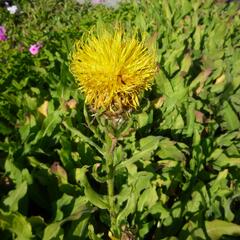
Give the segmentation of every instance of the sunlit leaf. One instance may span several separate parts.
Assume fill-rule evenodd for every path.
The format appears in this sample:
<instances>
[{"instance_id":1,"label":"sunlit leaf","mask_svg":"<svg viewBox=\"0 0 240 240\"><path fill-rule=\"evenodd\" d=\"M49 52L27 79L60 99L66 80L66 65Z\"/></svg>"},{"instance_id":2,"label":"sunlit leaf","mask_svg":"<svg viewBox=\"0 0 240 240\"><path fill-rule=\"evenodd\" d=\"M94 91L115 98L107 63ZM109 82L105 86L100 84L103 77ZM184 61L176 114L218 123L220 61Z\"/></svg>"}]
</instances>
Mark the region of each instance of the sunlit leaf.
<instances>
[{"instance_id":1,"label":"sunlit leaf","mask_svg":"<svg viewBox=\"0 0 240 240\"><path fill-rule=\"evenodd\" d=\"M10 211L17 211L18 209L19 200L23 198L25 195L27 191L27 184L25 181L20 184L16 186L18 187L14 190L10 191L8 197L4 200L4 204L8 206L9 206Z\"/></svg>"},{"instance_id":2,"label":"sunlit leaf","mask_svg":"<svg viewBox=\"0 0 240 240\"><path fill-rule=\"evenodd\" d=\"M0 228L4 230L8 230L15 234L16 234L16 239L19 240L28 240L32 239L32 229L30 224L26 219L26 217L25 217L19 213L9 213L3 212L0 208Z\"/></svg>"},{"instance_id":3,"label":"sunlit leaf","mask_svg":"<svg viewBox=\"0 0 240 240\"><path fill-rule=\"evenodd\" d=\"M224 235L236 236L240 236L240 226L236 224L228 222L221 220L214 220L212 221L206 221L206 227L207 233L212 240L218 240Z\"/></svg>"}]
</instances>

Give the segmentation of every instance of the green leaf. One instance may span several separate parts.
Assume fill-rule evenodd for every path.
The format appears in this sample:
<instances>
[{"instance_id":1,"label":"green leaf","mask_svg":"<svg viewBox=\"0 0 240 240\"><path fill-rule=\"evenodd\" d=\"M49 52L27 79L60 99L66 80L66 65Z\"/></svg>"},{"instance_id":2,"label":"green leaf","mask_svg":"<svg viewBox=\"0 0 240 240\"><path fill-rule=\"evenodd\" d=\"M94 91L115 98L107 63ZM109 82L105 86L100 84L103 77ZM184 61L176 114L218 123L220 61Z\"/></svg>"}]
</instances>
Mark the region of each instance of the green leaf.
<instances>
[{"instance_id":1,"label":"green leaf","mask_svg":"<svg viewBox=\"0 0 240 240\"><path fill-rule=\"evenodd\" d=\"M224 235L236 236L240 236L240 226L236 224L228 222L221 220L215 220L211 221L206 221L206 228L208 236L212 239L210 240L218 240Z\"/></svg>"},{"instance_id":2,"label":"green leaf","mask_svg":"<svg viewBox=\"0 0 240 240\"><path fill-rule=\"evenodd\" d=\"M15 182L13 183L20 184L22 181L22 174L19 168L17 168L15 164L13 162L13 158L12 156L8 156L8 157L5 162L5 167L4 165L6 173L8 173L10 178Z\"/></svg>"},{"instance_id":3,"label":"green leaf","mask_svg":"<svg viewBox=\"0 0 240 240\"><path fill-rule=\"evenodd\" d=\"M42 127L42 137L47 136L51 136L52 133L56 127L61 121L60 112L58 111L54 111L54 112L49 114L44 120Z\"/></svg>"},{"instance_id":4,"label":"green leaf","mask_svg":"<svg viewBox=\"0 0 240 240\"><path fill-rule=\"evenodd\" d=\"M200 73L199 74L191 83L189 87L189 91L195 90L198 86L198 89L196 90L197 94L199 94L203 87L208 77L211 73L211 69L206 69L204 70Z\"/></svg>"},{"instance_id":5,"label":"green leaf","mask_svg":"<svg viewBox=\"0 0 240 240\"><path fill-rule=\"evenodd\" d=\"M9 213L3 212L0 208L0 229L7 230L8 230L13 233L16 234L16 240L27 240L32 239L32 231L30 223L26 220L26 218L19 213Z\"/></svg>"},{"instance_id":6,"label":"green leaf","mask_svg":"<svg viewBox=\"0 0 240 240\"><path fill-rule=\"evenodd\" d=\"M144 236L148 234L150 232L154 225L154 222L151 221L141 224L141 228L139 230L139 237L142 239L144 239Z\"/></svg>"},{"instance_id":7,"label":"green leaf","mask_svg":"<svg viewBox=\"0 0 240 240\"><path fill-rule=\"evenodd\" d=\"M239 119L237 115L234 111L230 104L226 101L225 101L223 106L223 110L219 113L221 114L223 118L226 123L227 127L228 130L233 131L231 130L236 130L240 128L240 123Z\"/></svg>"},{"instance_id":8,"label":"green leaf","mask_svg":"<svg viewBox=\"0 0 240 240\"><path fill-rule=\"evenodd\" d=\"M192 103L188 104L187 115L187 126L188 126L186 130L187 137L188 135L189 137L192 136L195 128L195 123L194 125L195 119L195 104L194 102L190 102Z\"/></svg>"},{"instance_id":9,"label":"green leaf","mask_svg":"<svg viewBox=\"0 0 240 240\"><path fill-rule=\"evenodd\" d=\"M181 71L185 73L184 74L188 73L190 68L192 64L192 59L190 54L188 52L184 57L181 64Z\"/></svg>"},{"instance_id":10,"label":"green leaf","mask_svg":"<svg viewBox=\"0 0 240 240\"><path fill-rule=\"evenodd\" d=\"M229 173L228 169L226 169L218 173L218 175L216 179L212 182L212 187L211 185L210 191L212 195L215 194L219 196L224 197L224 194L226 192L221 190L229 190L230 193L230 189L228 189L227 184L228 180L227 180L228 178L227 177Z\"/></svg>"},{"instance_id":11,"label":"green leaf","mask_svg":"<svg viewBox=\"0 0 240 240\"><path fill-rule=\"evenodd\" d=\"M82 169L78 168L76 170L75 177L77 182L84 187L84 191L85 195L90 202L95 206L101 209L106 209L108 208L108 204L107 197L99 194L93 190L93 189L89 183L86 174L87 170L87 166L85 166L81 168Z\"/></svg>"},{"instance_id":12,"label":"green leaf","mask_svg":"<svg viewBox=\"0 0 240 240\"><path fill-rule=\"evenodd\" d=\"M178 49L175 49L171 51L170 49L169 51L169 55L166 60L164 64L164 66L166 69L169 75L173 75L178 69L179 71L180 66L178 64L177 60L182 54L184 50L185 46L183 44L180 48L179 46Z\"/></svg>"},{"instance_id":13,"label":"green leaf","mask_svg":"<svg viewBox=\"0 0 240 240\"><path fill-rule=\"evenodd\" d=\"M240 167L240 157L235 157L237 158L232 157L228 157L225 153L221 154L214 162L214 166L215 165L222 167L231 166Z\"/></svg>"},{"instance_id":14,"label":"green leaf","mask_svg":"<svg viewBox=\"0 0 240 240\"><path fill-rule=\"evenodd\" d=\"M233 131L235 132L228 132L225 134L220 135L216 140L216 142L217 146L221 146L228 147L233 144L235 137L236 139L239 133L238 131Z\"/></svg>"},{"instance_id":15,"label":"green leaf","mask_svg":"<svg viewBox=\"0 0 240 240\"><path fill-rule=\"evenodd\" d=\"M57 222L52 223L47 226L44 231L43 240L48 240L58 236L61 230L61 225L69 221L75 221L80 219L83 215L84 214L88 214L93 213L96 209L92 207L87 206L86 204L81 204L83 205L79 206L78 210L69 216L62 220Z\"/></svg>"},{"instance_id":16,"label":"green leaf","mask_svg":"<svg viewBox=\"0 0 240 240\"><path fill-rule=\"evenodd\" d=\"M87 239L87 229L90 217L91 217L90 213L89 216L87 216L80 221L76 221L71 223L71 225L68 230L68 234L65 236L67 240L68 239L72 239L76 238L83 239Z\"/></svg>"},{"instance_id":17,"label":"green leaf","mask_svg":"<svg viewBox=\"0 0 240 240\"><path fill-rule=\"evenodd\" d=\"M12 129L8 126L5 124L1 122L0 123L0 133L4 135L9 135L12 131Z\"/></svg>"},{"instance_id":18,"label":"green leaf","mask_svg":"<svg viewBox=\"0 0 240 240\"><path fill-rule=\"evenodd\" d=\"M184 161L186 158L183 152L179 150L174 142L167 139L164 139L160 141L159 145L160 149L157 151L156 155L160 157L162 159L166 159L170 160L171 159L175 161ZM161 160L160 163L162 162Z\"/></svg>"},{"instance_id":19,"label":"green leaf","mask_svg":"<svg viewBox=\"0 0 240 240\"><path fill-rule=\"evenodd\" d=\"M180 12L181 12L181 17L183 17L190 12L191 12L192 8L192 3L190 1L186 1L184 0L182 1L181 2L182 8Z\"/></svg>"},{"instance_id":20,"label":"green leaf","mask_svg":"<svg viewBox=\"0 0 240 240\"><path fill-rule=\"evenodd\" d=\"M32 156L28 156L27 158L28 160L30 165L35 168L41 168L39 169L49 170L49 166L48 165L43 163L39 161L34 157Z\"/></svg>"},{"instance_id":21,"label":"green leaf","mask_svg":"<svg viewBox=\"0 0 240 240\"><path fill-rule=\"evenodd\" d=\"M138 127L141 128L147 125L149 120L149 115L145 112L143 112L137 115L138 126L139 125Z\"/></svg>"},{"instance_id":22,"label":"green leaf","mask_svg":"<svg viewBox=\"0 0 240 240\"><path fill-rule=\"evenodd\" d=\"M160 138L159 136L147 136L147 137L140 139L139 144L140 142L140 150L143 151L147 151L151 152L155 150L158 146Z\"/></svg>"},{"instance_id":23,"label":"green leaf","mask_svg":"<svg viewBox=\"0 0 240 240\"><path fill-rule=\"evenodd\" d=\"M27 185L26 181L25 181L20 184L16 186L18 187L14 190L10 191L7 198L3 201L6 206L9 206L10 211L17 211L18 209L19 200L23 198L25 195L27 191Z\"/></svg>"},{"instance_id":24,"label":"green leaf","mask_svg":"<svg viewBox=\"0 0 240 240\"><path fill-rule=\"evenodd\" d=\"M158 75L156 77L156 81L158 92L163 94L167 96L171 96L173 93L173 89L171 84L169 80L166 76L163 71L159 71Z\"/></svg>"},{"instance_id":25,"label":"green leaf","mask_svg":"<svg viewBox=\"0 0 240 240\"><path fill-rule=\"evenodd\" d=\"M82 141L86 142L90 145L94 147L101 155L104 155L104 152L103 154L102 149L89 138L83 134L78 130L70 126L69 126L67 122L63 122L63 125L71 132L73 136L78 136Z\"/></svg>"},{"instance_id":26,"label":"green leaf","mask_svg":"<svg viewBox=\"0 0 240 240\"><path fill-rule=\"evenodd\" d=\"M46 225L45 221L44 221L43 217L39 216L30 216L32 217L28 218L28 222L30 223L33 228L33 229L45 227Z\"/></svg>"},{"instance_id":27,"label":"green leaf","mask_svg":"<svg viewBox=\"0 0 240 240\"><path fill-rule=\"evenodd\" d=\"M61 118L61 114L62 114L61 110L52 111L51 113L50 106L53 104L49 104L49 108L48 109L50 113L48 115L44 120L42 124L41 130L37 132L37 133L34 139L31 143L31 144L35 144L42 138L46 136L51 136L56 127L60 124L62 120Z\"/></svg>"},{"instance_id":28,"label":"green leaf","mask_svg":"<svg viewBox=\"0 0 240 240\"><path fill-rule=\"evenodd\" d=\"M134 213L137 207L137 202L140 197L142 192L144 189L148 189L152 187L151 180L153 177L153 173L142 171L143 172L139 172L134 175L129 175L128 184L128 186L124 188L124 192L123 190L119 195L120 199L118 199L118 203L122 202L124 199L125 201L127 196L127 201L126 205L119 213L117 217L117 221L119 225L126 222L126 219L129 215L130 214ZM140 202L140 207L144 207L142 206L146 203L144 200L144 195L143 198ZM130 191L129 193L129 189L130 187ZM125 194L125 196L121 195Z\"/></svg>"},{"instance_id":29,"label":"green leaf","mask_svg":"<svg viewBox=\"0 0 240 240\"><path fill-rule=\"evenodd\" d=\"M170 25L171 25L172 15L170 8L170 7L167 0L163 0L162 5L163 11L165 15L167 20L168 20L169 24Z\"/></svg>"},{"instance_id":30,"label":"green leaf","mask_svg":"<svg viewBox=\"0 0 240 240\"><path fill-rule=\"evenodd\" d=\"M170 218L170 211L166 208L164 207L162 202L158 201L160 202L158 202L151 207L147 212L147 214L149 213L154 215L156 214L161 215L161 219L164 219L162 220Z\"/></svg>"},{"instance_id":31,"label":"green leaf","mask_svg":"<svg viewBox=\"0 0 240 240\"><path fill-rule=\"evenodd\" d=\"M139 12L136 16L135 22L136 20L136 25L138 26L141 31L141 32L145 32L147 28L147 25L144 17L142 13Z\"/></svg>"},{"instance_id":32,"label":"green leaf","mask_svg":"<svg viewBox=\"0 0 240 240\"><path fill-rule=\"evenodd\" d=\"M42 240L47 240L52 239L58 236L58 234L61 228L61 222L58 222L50 224L45 228Z\"/></svg>"},{"instance_id":33,"label":"green leaf","mask_svg":"<svg viewBox=\"0 0 240 240\"><path fill-rule=\"evenodd\" d=\"M124 184L126 185L123 185L121 190L119 194L116 195L117 203L120 205L127 200L128 200L129 196L131 193L131 189L128 185Z\"/></svg>"},{"instance_id":34,"label":"green leaf","mask_svg":"<svg viewBox=\"0 0 240 240\"><path fill-rule=\"evenodd\" d=\"M152 187L145 189L141 195L140 195L137 206L138 211L141 212L144 210L144 206L147 209L149 209L157 202L158 198L158 196L155 188L152 185Z\"/></svg>"},{"instance_id":35,"label":"green leaf","mask_svg":"<svg viewBox=\"0 0 240 240\"><path fill-rule=\"evenodd\" d=\"M22 100L24 100L26 105L29 109L34 110L37 108L37 99L33 97L30 97L26 92L24 95L24 99Z\"/></svg>"},{"instance_id":36,"label":"green leaf","mask_svg":"<svg viewBox=\"0 0 240 240\"><path fill-rule=\"evenodd\" d=\"M94 228L92 224L89 224L88 227L88 235L90 240L102 240L103 238L102 239L100 234L96 234L94 230Z\"/></svg>"},{"instance_id":37,"label":"green leaf","mask_svg":"<svg viewBox=\"0 0 240 240\"><path fill-rule=\"evenodd\" d=\"M64 215L63 208L68 205L73 201L73 197L68 195L64 193L61 198L57 200L56 204L56 208L57 208L55 216L54 221L61 221L63 219Z\"/></svg>"},{"instance_id":38,"label":"green leaf","mask_svg":"<svg viewBox=\"0 0 240 240\"><path fill-rule=\"evenodd\" d=\"M135 193L131 192L131 194L130 194L125 207L120 211L117 217L117 224L120 225L123 223L125 223L127 218L129 215L130 214L135 212L136 206L137 198Z\"/></svg>"},{"instance_id":39,"label":"green leaf","mask_svg":"<svg viewBox=\"0 0 240 240\"><path fill-rule=\"evenodd\" d=\"M26 142L25 141L27 138L30 132L30 128L31 128L29 124L27 124L25 125L21 127L20 127L19 131L21 138L22 142Z\"/></svg>"},{"instance_id":40,"label":"green leaf","mask_svg":"<svg viewBox=\"0 0 240 240\"><path fill-rule=\"evenodd\" d=\"M130 158L122 162L118 165L116 167L116 171L120 170L120 169L128 166L142 159L149 159L154 150L156 150L158 146L160 138L161 137L155 136L149 136L145 138L142 138L140 141L140 151L136 153Z\"/></svg>"},{"instance_id":41,"label":"green leaf","mask_svg":"<svg viewBox=\"0 0 240 240\"><path fill-rule=\"evenodd\" d=\"M202 26L198 26L200 25L196 26L196 29L193 37L194 43L194 50L199 50L201 46L201 42L204 31L204 27Z\"/></svg>"},{"instance_id":42,"label":"green leaf","mask_svg":"<svg viewBox=\"0 0 240 240\"><path fill-rule=\"evenodd\" d=\"M95 207L89 205L91 204L83 204L79 206L78 206L77 210L69 216L67 217L63 220L62 219L62 223L64 223L68 221L74 221L78 220L85 214L90 214L96 211L98 209Z\"/></svg>"}]
</instances>

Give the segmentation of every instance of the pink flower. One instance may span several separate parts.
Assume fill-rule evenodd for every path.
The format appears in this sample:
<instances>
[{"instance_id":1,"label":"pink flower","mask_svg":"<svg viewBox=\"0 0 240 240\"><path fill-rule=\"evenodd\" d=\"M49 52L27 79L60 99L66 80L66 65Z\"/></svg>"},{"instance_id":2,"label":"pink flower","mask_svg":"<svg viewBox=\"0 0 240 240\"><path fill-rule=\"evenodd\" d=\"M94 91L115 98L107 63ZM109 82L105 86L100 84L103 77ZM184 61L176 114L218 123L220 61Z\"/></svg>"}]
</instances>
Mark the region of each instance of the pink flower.
<instances>
[{"instance_id":1,"label":"pink flower","mask_svg":"<svg viewBox=\"0 0 240 240\"><path fill-rule=\"evenodd\" d=\"M42 46L42 44L38 42L38 43L30 45L29 52L33 55L39 54L38 53Z\"/></svg>"},{"instance_id":2,"label":"pink flower","mask_svg":"<svg viewBox=\"0 0 240 240\"><path fill-rule=\"evenodd\" d=\"M5 27L1 26L0 27L0 41L4 41L7 40L6 31Z\"/></svg>"}]
</instances>

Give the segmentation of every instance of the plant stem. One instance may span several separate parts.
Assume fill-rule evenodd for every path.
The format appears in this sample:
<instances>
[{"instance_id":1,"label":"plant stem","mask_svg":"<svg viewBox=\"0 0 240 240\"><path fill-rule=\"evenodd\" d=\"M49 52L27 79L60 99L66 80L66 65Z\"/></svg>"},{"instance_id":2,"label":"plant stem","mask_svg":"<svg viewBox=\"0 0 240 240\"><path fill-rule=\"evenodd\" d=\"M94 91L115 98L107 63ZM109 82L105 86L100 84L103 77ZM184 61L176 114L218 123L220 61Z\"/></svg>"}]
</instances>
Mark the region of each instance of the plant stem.
<instances>
[{"instance_id":1,"label":"plant stem","mask_svg":"<svg viewBox=\"0 0 240 240\"><path fill-rule=\"evenodd\" d=\"M116 214L114 200L114 168L113 163L114 151L117 143L117 139L114 137L115 136L109 135L111 139L111 144L109 144L109 148L107 150L106 160L107 168L108 179L107 182L108 193L109 203L109 210L111 222L111 227L114 233L117 229L116 222Z\"/></svg>"}]
</instances>

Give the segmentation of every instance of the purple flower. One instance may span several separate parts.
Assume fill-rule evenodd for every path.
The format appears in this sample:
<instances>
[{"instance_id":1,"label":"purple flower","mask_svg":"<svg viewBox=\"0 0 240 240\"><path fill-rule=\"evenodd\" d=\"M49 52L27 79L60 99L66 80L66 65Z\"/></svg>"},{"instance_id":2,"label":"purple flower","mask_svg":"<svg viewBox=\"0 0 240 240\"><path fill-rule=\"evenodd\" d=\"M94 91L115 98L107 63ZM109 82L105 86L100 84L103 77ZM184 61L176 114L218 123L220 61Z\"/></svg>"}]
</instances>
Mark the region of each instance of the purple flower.
<instances>
[{"instance_id":1,"label":"purple flower","mask_svg":"<svg viewBox=\"0 0 240 240\"><path fill-rule=\"evenodd\" d=\"M0 27L0 41L4 41L7 40L6 31L5 27L1 26Z\"/></svg>"},{"instance_id":2,"label":"purple flower","mask_svg":"<svg viewBox=\"0 0 240 240\"><path fill-rule=\"evenodd\" d=\"M30 45L29 52L33 55L39 54L38 53L42 46L42 44L38 42L38 43Z\"/></svg>"}]
</instances>

